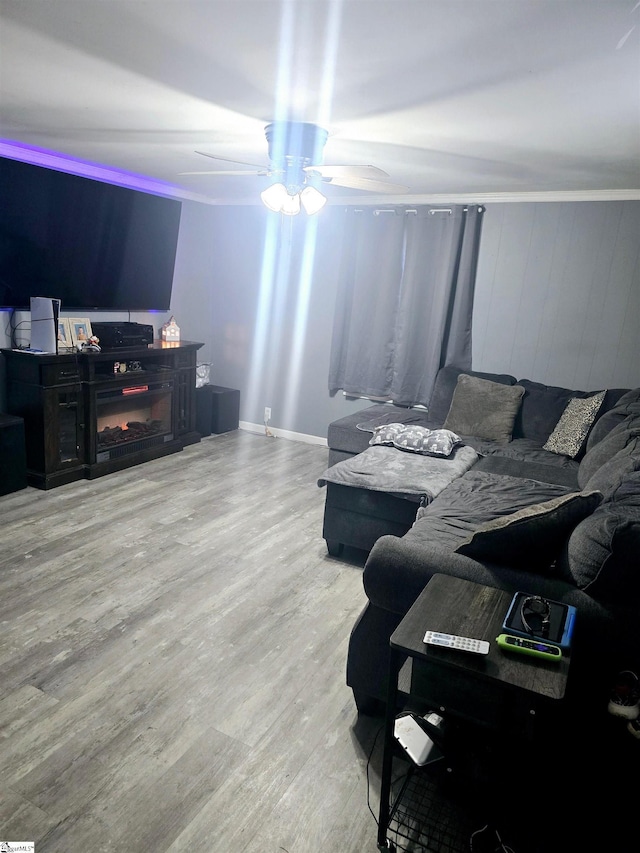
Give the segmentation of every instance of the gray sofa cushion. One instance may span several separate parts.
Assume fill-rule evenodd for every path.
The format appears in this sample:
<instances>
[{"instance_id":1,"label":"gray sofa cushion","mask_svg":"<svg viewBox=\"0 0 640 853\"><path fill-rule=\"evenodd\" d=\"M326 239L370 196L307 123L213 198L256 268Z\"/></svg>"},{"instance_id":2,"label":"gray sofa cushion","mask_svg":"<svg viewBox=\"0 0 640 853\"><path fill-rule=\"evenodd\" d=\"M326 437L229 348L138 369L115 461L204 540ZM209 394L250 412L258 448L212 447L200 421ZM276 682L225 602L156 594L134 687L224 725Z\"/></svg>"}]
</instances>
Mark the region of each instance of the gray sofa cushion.
<instances>
[{"instance_id":1,"label":"gray sofa cushion","mask_svg":"<svg viewBox=\"0 0 640 853\"><path fill-rule=\"evenodd\" d=\"M527 459L523 460L503 455L495 454L483 457L474 465L474 470L525 478L562 485L573 491L578 491L577 466L573 467L554 465ZM513 444L525 440L514 440Z\"/></svg>"},{"instance_id":2,"label":"gray sofa cushion","mask_svg":"<svg viewBox=\"0 0 640 853\"><path fill-rule=\"evenodd\" d=\"M455 551L477 559L500 563L514 564L542 571L549 569L560 553L563 545L576 525L596 508L602 500L602 494L595 492L575 492L525 507L517 512L495 519L478 527L471 536L457 546Z\"/></svg>"},{"instance_id":3,"label":"gray sofa cushion","mask_svg":"<svg viewBox=\"0 0 640 853\"><path fill-rule=\"evenodd\" d=\"M375 404L331 422L328 427L327 438L328 446L333 449L355 454L364 451L369 445L369 441L375 427L381 424L389 424L393 422L422 424L430 427L427 410L423 409L409 409L387 404Z\"/></svg>"},{"instance_id":4,"label":"gray sofa cushion","mask_svg":"<svg viewBox=\"0 0 640 853\"><path fill-rule=\"evenodd\" d=\"M602 414L597 420L588 437L586 447L587 452L603 439L609 432L630 415L640 415L640 387L623 392L619 392L619 396L613 405L607 407L608 397L615 392L608 391L602 410Z\"/></svg>"},{"instance_id":5,"label":"gray sofa cushion","mask_svg":"<svg viewBox=\"0 0 640 853\"><path fill-rule=\"evenodd\" d=\"M553 575L536 575L533 590L531 573L517 565L510 566L479 562L435 543L428 548L407 534L403 537L383 536L378 539L370 553L364 569L363 578L365 592L372 605L404 615L432 576L437 573L443 573L514 593L520 590L531 590L540 595L580 607L581 628L590 615L590 611L595 611L599 617L603 608L577 589L575 585ZM388 650L389 644L387 635L384 643Z\"/></svg>"},{"instance_id":6,"label":"gray sofa cushion","mask_svg":"<svg viewBox=\"0 0 640 853\"><path fill-rule=\"evenodd\" d=\"M578 470L578 482L582 489L594 474L628 444L631 439L640 435L640 412L637 416L629 415L616 425L604 438L589 449L581 461Z\"/></svg>"},{"instance_id":7,"label":"gray sofa cushion","mask_svg":"<svg viewBox=\"0 0 640 853\"><path fill-rule=\"evenodd\" d=\"M507 444L499 444L471 437L461 436L464 442L471 445L481 456L498 456L520 461L525 465L529 463L542 464L564 469L568 472L573 472L575 476L575 482L577 485L577 473L579 466L579 462L564 455L552 453L543 449L530 439L514 439Z\"/></svg>"},{"instance_id":8,"label":"gray sofa cushion","mask_svg":"<svg viewBox=\"0 0 640 853\"><path fill-rule=\"evenodd\" d=\"M607 600L620 601L636 600L640 592L640 566L637 561L640 550L640 470L624 476L608 501L603 502L593 513L575 528L558 563L559 574L593 596Z\"/></svg>"},{"instance_id":9,"label":"gray sofa cushion","mask_svg":"<svg viewBox=\"0 0 640 853\"><path fill-rule=\"evenodd\" d=\"M584 485L584 490L596 490L602 492L605 498L609 498L628 474L640 470L640 437L636 436L629 439L625 446L600 467L596 471Z\"/></svg>"},{"instance_id":10,"label":"gray sofa cushion","mask_svg":"<svg viewBox=\"0 0 640 853\"><path fill-rule=\"evenodd\" d=\"M506 444L511 440L514 422L524 390L520 385L509 386L465 374L461 374L458 378L451 405L443 426L461 435L470 435Z\"/></svg>"},{"instance_id":11,"label":"gray sofa cushion","mask_svg":"<svg viewBox=\"0 0 640 853\"><path fill-rule=\"evenodd\" d=\"M569 401L575 397L582 397L589 396L592 392L583 392L556 386L550 386L523 378L516 383L523 387L525 391L514 426L514 437L523 438L529 438L541 445L547 440L558 423Z\"/></svg>"},{"instance_id":12,"label":"gray sofa cushion","mask_svg":"<svg viewBox=\"0 0 640 853\"><path fill-rule=\"evenodd\" d=\"M574 390L556 386L551 386L525 379L519 379L517 383L525 388L525 394L514 425L514 438L531 438L541 445L547 440L558 423L570 400L575 398L582 399L591 396L599 390L587 391ZM599 418L615 406L628 389L607 389L599 413ZM589 432L588 442L591 436Z\"/></svg>"}]
</instances>

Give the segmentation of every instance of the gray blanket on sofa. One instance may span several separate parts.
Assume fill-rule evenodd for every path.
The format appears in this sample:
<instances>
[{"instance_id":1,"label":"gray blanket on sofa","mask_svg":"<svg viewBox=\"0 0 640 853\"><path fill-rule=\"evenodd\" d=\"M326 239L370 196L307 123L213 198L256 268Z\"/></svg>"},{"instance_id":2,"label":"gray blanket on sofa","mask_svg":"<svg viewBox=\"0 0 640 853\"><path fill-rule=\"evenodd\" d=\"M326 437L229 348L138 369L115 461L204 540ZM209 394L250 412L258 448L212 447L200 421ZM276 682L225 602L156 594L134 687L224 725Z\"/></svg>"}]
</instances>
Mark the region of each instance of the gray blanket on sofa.
<instances>
[{"instance_id":1,"label":"gray blanket on sofa","mask_svg":"<svg viewBox=\"0 0 640 853\"><path fill-rule=\"evenodd\" d=\"M457 446L449 457L430 456L403 451L394 447L377 445L368 448L361 453L337 463L325 471L318 481L320 487L329 482L349 486L384 492L404 497L421 497L424 503L429 503L448 485L472 467L479 457L474 449L467 445Z\"/></svg>"}]
</instances>

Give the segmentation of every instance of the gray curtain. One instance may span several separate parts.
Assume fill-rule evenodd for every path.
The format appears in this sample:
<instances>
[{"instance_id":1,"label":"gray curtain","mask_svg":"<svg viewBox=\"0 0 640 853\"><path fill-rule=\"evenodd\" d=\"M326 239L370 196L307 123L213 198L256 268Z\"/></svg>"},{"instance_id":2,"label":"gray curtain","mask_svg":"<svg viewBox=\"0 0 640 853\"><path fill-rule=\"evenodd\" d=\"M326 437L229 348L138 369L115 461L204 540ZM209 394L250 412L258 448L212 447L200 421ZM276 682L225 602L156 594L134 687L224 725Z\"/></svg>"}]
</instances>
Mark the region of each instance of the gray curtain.
<instances>
[{"instance_id":1,"label":"gray curtain","mask_svg":"<svg viewBox=\"0 0 640 853\"><path fill-rule=\"evenodd\" d=\"M426 207L373 211L346 210L339 284L332 341L329 380L329 391L391 399L402 405L428 403L439 367L454 364L471 369L471 327L474 290L483 208L454 206L445 210Z\"/></svg>"}]
</instances>

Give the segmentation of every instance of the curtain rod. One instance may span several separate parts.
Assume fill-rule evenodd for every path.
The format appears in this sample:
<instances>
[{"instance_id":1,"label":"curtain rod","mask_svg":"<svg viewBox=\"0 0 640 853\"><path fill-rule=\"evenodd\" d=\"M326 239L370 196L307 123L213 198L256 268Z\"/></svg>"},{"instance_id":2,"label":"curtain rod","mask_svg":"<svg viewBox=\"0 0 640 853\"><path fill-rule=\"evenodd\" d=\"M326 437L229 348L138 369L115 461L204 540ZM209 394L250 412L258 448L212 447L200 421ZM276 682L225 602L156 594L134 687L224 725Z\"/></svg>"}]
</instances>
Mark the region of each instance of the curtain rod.
<instances>
[{"instance_id":1,"label":"curtain rod","mask_svg":"<svg viewBox=\"0 0 640 853\"><path fill-rule=\"evenodd\" d=\"M397 213L398 211L394 209L374 209L374 215L379 215L382 213ZM408 209L404 211L404 215L413 214L417 214L417 209ZM359 210L356 212L364 212L364 210Z\"/></svg>"},{"instance_id":2,"label":"curtain rod","mask_svg":"<svg viewBox=\"0 0 640 853\"><path fill-rule=\"evenodd\" d=\"M428 212L430 216L437 213L446 213L451 215L453 211L452 208L432 208ZM383 213L396 213L398 212L396 208L391 208L387 209L381 208L373 211L374 215L379 215ZM405 215L418 213L418 209L407 209L404 211ZM365 212L365 209L354 208L354 212L359 213ZM484 207L478 205L479 212L484 212ZM470 209L464 206L463 211L466 212Z\"/></svg>"}]
</instances>

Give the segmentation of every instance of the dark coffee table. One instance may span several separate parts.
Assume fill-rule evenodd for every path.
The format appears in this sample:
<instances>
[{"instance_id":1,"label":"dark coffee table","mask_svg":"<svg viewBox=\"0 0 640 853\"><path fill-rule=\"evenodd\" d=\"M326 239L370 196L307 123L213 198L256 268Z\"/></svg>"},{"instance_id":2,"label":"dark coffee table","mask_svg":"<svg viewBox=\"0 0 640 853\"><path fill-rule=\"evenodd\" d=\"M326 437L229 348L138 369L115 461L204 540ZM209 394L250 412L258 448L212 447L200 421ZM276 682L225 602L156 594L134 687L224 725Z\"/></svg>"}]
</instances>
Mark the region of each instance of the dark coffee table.
<instances>
[{"instance_id":1,"label":"dark coffee table","mask_svg":"<svg viewBox=\"0 0 640 853\"><path fill-rule=\"evenodd\" d=\"M501 743L531 743L540 719L558 710L565 693L571 657L565 654L560 662L548 662L522 655L503 653L495 642L513 597L511 593L445 575L434 575L392 635L382 774L378 839L379 850L387 849L387 829L390 812L391 775L395 747L393 734L395 719L403 694L409 707L435 710L447 721L452 720L455 724L498 734ZM428 629L484 640L491 642L489 654L485 656L425 645L422 638Z\"/></svg>"}]
</instances>

